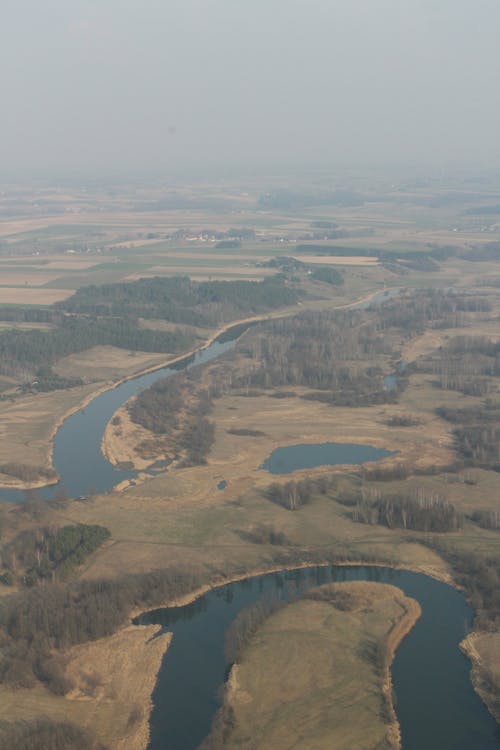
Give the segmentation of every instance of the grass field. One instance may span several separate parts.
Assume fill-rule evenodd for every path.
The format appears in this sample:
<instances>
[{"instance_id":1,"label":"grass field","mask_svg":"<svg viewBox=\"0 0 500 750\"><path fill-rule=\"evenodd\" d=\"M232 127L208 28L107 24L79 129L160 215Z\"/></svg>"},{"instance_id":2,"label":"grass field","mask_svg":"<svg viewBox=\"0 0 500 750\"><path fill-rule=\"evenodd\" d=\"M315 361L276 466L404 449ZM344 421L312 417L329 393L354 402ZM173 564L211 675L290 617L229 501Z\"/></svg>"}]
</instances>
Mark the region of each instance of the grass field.
<instances>
[{"instance_id":1,"label":"grass field","mask_svg":"<svg viewBox=\"0 0 500 750\"><path fill-rule=\"evenodd\" d=\"M153 354L149 352L128 351L111 346L96 346L82 352L69 355L59 360L54 370L62 377L73 378L79 377L86 381L114 381L137 372L141 372L164 362L172 356L167 353Z\"/></svg>"}]
</instances>

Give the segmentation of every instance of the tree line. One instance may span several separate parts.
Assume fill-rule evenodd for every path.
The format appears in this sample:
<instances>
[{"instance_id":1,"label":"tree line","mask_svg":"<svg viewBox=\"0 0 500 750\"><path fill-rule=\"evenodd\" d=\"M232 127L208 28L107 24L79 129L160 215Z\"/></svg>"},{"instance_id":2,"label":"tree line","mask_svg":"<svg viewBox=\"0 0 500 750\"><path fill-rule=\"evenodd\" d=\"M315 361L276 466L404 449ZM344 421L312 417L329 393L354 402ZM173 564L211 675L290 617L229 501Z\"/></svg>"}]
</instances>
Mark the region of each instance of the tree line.
<instances>
[{"instance_id":1,"label":"tree line","mask_svg":"<svg viewBox=\"0 0 500 750\"><path fill-rule=\"evenodd\" d=\"M456 390L467 395L484 397L492 390L492 378L500 376L500 344L482 336L459 336L453 338L444 346L440 347L438 351L419 359L413 367L420 372L436 375L435 385L445 390Z\"/></svg>"},{"instance_id":2,"label":"tree line","mask_svg":"<svg viewBox=\"0 0 500 750\"><path fill-rule=\"evenodd\" d=\"M375 491L375 496L372 500L365 496L360 499L352 513L353 520L358 522L375 525L383 525L390 529L408 529L425 532L444 532L457 531L463 527L463 517L450 502L435 493L430 493L422 489L418 489L412 493L400 493L384 497L379 491Z\"/></svg>"}]
</instances>

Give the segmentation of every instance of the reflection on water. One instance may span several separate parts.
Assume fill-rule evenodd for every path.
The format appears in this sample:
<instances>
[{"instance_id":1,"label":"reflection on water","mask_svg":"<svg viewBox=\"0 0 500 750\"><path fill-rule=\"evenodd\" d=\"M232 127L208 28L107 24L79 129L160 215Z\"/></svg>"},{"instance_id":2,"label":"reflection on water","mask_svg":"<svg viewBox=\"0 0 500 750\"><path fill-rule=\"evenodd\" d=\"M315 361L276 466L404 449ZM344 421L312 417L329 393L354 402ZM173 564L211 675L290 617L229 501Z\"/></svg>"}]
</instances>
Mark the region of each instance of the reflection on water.
<instances>
[{"instance_id":1,"label":"reflection on water","mask_svg":"<svg viewBox=\"0 0 500 750\"><path fill-rule=\"evenodd\" d=\"M346 464L359 464L380 460L394 454L394 452L368 445L336 443L323 443L321 444L305 444L281 447L273 451L260 468L274 474L288 474L300 469Z\"/></svg>"}]
</instances>

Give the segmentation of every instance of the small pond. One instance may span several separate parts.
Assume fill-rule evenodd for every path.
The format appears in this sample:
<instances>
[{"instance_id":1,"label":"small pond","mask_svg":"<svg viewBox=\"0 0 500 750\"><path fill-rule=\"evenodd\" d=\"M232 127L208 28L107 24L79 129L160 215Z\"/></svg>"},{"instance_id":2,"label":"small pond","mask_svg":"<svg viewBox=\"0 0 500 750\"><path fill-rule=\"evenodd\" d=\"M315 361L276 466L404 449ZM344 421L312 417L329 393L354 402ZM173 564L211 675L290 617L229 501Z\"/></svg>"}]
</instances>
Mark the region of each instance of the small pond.
<instances>
[{"instance_id":1,"label":"small pond","mask_svg":"<svg viewBox=\"0 0 500 750\"><path fill-rule=\"evenodd\" d=\"M260 468L274 474L288 474L297 470L311 468L344 464L361 464L380 460L394 454L394 452L368 445L329 442L320 444L304 444L281 447L272 452L270 456L263 463Z\"/></svg>"}]
</instances>

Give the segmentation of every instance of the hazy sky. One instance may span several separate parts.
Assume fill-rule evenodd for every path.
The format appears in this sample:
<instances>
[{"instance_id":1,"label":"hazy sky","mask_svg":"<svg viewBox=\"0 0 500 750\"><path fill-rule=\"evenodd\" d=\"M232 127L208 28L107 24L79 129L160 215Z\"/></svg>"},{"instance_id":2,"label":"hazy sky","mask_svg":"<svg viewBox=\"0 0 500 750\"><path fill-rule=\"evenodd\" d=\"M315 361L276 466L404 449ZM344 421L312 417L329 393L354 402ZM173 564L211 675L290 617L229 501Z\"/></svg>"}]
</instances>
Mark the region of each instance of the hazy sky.
<instances>
[{"instance_id":1,"label":"hazy sky","mask_svg":"<svg viewBox=\"0 0 500 750\"><path fill-rule=\"evenodd\" d=\"M500 0L0 0L0 155L3 172L18 173L173 171L219 165L287 166L414 162L500 164Z\"/></svg>"}]
</instances>

